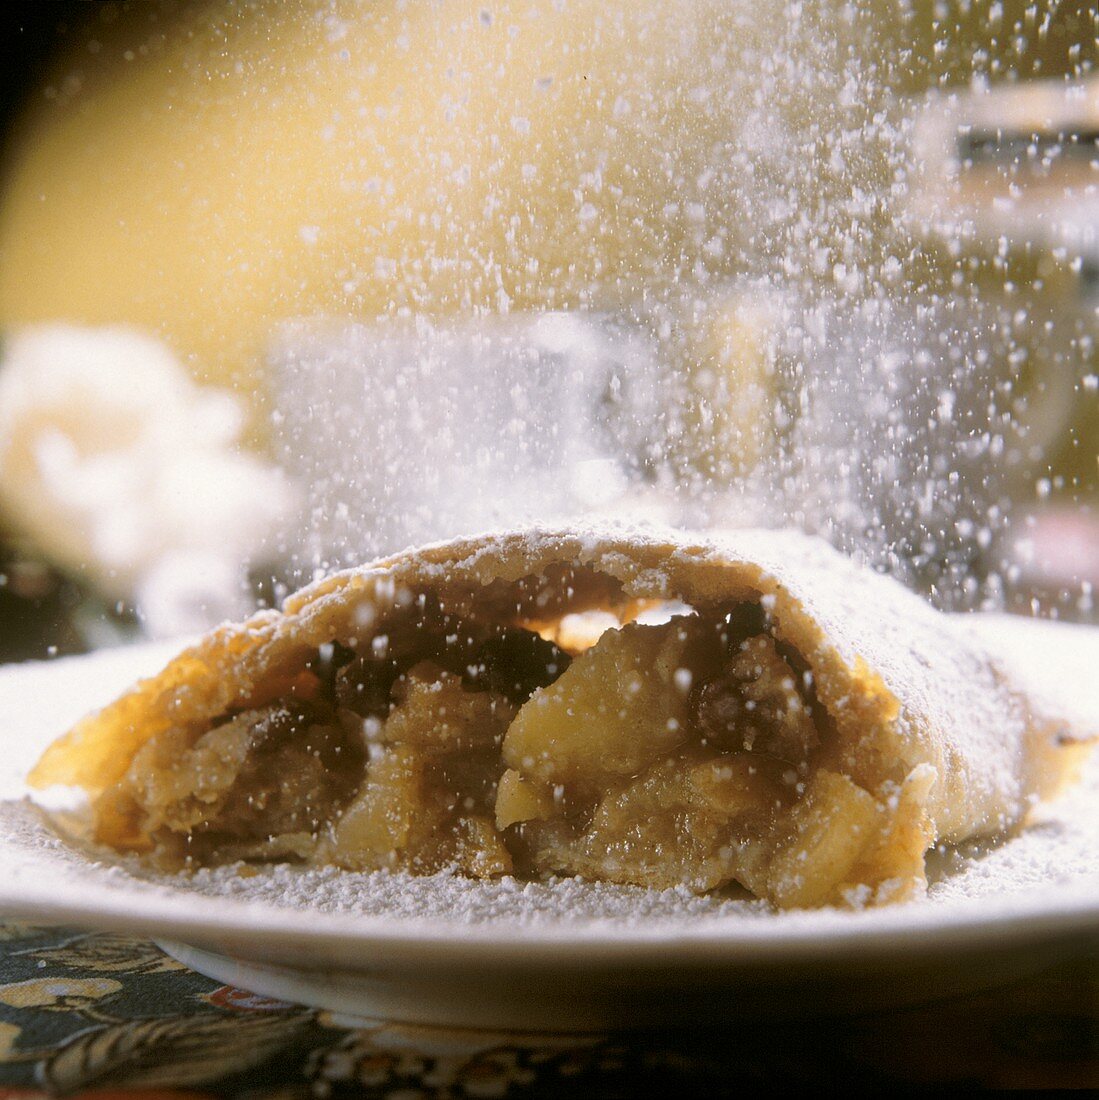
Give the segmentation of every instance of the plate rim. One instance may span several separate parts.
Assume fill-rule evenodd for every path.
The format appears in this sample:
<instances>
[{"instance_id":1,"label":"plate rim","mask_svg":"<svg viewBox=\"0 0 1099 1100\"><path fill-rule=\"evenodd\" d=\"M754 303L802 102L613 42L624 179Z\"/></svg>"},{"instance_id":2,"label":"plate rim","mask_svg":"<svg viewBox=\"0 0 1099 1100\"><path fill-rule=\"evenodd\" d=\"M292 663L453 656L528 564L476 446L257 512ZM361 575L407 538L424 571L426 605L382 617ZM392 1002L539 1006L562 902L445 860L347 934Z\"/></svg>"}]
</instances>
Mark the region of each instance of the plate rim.
<instances>
[{"instance_id":1,"label":"plate rim","mask_svg":"<svg viewBox=\"0 0 1099 1100\"><path fill-rule=\"evenodd\" d=\"M494 918L467 924L461 918L319 912L279 904L277 900L213 895L187 889L184 883L133 882L87 879L87 897L75 896L84 882L71 877L61 898L54 883L36 884L33 861L0 883L0 912L17 919L124 931L145 936L208 944L220 949L293 950L313 956L350 949L358 956L376 955L439 968L464 964L500 967L555 965L627 967L647 963L694 967L766 965L815 962L841 955L850 958L915 958L929 954L976 950L993 938L1004 946L1060 937L1086 935L1099 939L1099 867L1093 881L1078 881L1061 887L1050 881L982 897L916 900L891 907L842 914L843 919L813 920L813 914L744 913L743 918L701 914L704 932L688 927L683 916L648 927L647 918L574 920L567 916L531 921ZM32 668L35 677L67 676L65 661L89 661L97 668L139 660L160 663L163 652L179 648L177 641L145 644L139 654L106 651ZM977 623L993 630L1019 626L1030 639L1036 630L1064 629L1065 625L988 615ZM8 691L22 673L2 669L0 683Z\"/></svg>"},{"instance_id":2,"label":"plate rim","mask_svg":"<svg viewBox=\"0 0 1099 1100\"><path fill-rule=\"evenodd\" d=\"M465 925L457 921L308 913L267 903L189 895L214 904L211 911L177 915L179 897L120 897L80 903L0 888L0 909L8 918L73 925L172 940L239 953L243 944L249 957L267 957L273 947L322 956L329 950L351 949L370 965L381 955L388 961L450 967L460 963L494 968L549 965L633 967L647 962L660 966L759 966L818 961L838 954L848 959L889 957L898 960L973 950L994 940L1004 950L1033 941L1084 935L1099 939L1099 892L1070 889L1055 907L1043 895L1011 894L1012 908L986 912L988 898L953 904L933 914L925 904L899 906L883 919L881 910L842 914L843 919L815 925L810 910L801 920L772 922L771 913L745 918L754 928L732 927L698 933L665 925L651 930L596 920L573 925L558 923L553 929L489 922Z\"/></svg>"}]
</instances>

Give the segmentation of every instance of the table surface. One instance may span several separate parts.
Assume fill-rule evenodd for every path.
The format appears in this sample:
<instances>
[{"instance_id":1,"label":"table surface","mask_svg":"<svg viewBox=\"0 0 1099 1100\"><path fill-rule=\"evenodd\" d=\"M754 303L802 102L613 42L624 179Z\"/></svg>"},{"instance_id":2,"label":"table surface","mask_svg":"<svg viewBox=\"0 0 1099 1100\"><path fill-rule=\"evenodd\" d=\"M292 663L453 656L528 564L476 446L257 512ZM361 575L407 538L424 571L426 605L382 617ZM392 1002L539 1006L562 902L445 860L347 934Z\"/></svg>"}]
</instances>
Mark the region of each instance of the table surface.
<instances>
[{"instance_id":1,"label":"table surface","mask_svg":"<svg viewBox=\"0 0 1099 1100\"><path fill-rule=\"evenodd\" d=\"M792 1023L739 1024L733 1029L652 1032L577 1036L461 1031L346 1018L265 998L202 977L165 955L149 941L124 935L8 922L0 925L0 1098L42 1093L106 1097L115 1092L179 1099L199 1095L262 1098L365 1096L535 1097L561 1095L616 1097L689 1089L700 1095L730 1095L748 1088L919 1088L949 1084L981 1088L1099 1088L1099 948L1006 988L894 1012Z\"/></svg>"}]
</instances>

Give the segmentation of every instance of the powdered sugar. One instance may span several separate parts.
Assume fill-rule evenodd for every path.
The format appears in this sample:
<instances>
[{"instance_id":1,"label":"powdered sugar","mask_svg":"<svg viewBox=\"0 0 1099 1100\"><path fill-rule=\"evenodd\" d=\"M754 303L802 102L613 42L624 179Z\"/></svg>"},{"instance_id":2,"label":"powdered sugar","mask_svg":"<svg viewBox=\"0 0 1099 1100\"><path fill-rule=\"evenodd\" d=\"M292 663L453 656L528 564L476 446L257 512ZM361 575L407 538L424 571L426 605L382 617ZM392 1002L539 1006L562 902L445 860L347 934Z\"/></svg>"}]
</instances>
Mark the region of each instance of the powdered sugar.
<instances>
[{"instance_id":1,"label":"powdered sugar","mask_svg":"<svg viewBox=\"0 0 1099 1100\"><path fill-rule=\"evenodd\" d=\"M151 875L128 863L93 858L58 839L29 804L12 799L0 804L0 906L8 913L145 929L151 933L204 938L269 934L367 939L407 937L454 941L590 943L714 939L730 946L803 937L863 936L895 929L945 929L1030 915L1045 916L1081 911L1099 921L1099 882L1093 855L1099 848L1099 759L1092 758L1080 785L1038 813L1035 822L1015 838L995 844L969 844L931 854L932 886L926 899L896 907L852 913L831 910L780 914L745 896L696 896L683 889L657 891L563 879L545 883L477 882L452 873L421 877L381 872L365 874L279 865L257 870L225 867L184 875ZM162 645L0 670L0 711L4 716L3 790L13 795L17 781L44 745L81 712L110 698L130 679L157 669L167 653ZM1058 699L1092 715L1099 714L1094 685L1073 678L1082 662L1098 668L1099 631L1001 618L975 619L973 627L992 636L1003 653L1030 653L1028 668Z\"/></svg>"},{"instance_id":2,"label":"powdered sugar","mask_svg":"<svg viewBox=\"0 0 1099 1100\"><path fill-rule=\"evenodd\" d=\"M609 923L620 929L672 932L678 934L726 932L738 936L762 919L767 926L808 920L824 926L851 915L832 912L781 914L739 892L699 897L684 888L660 891L559 878L547 883L523 883L510 878L486 883L447 873L419 877L396 872L352 873L329 869L303 870L283 864L242 879L237 867L220 867L172 881L207 898L246 900L298 912L470 925L486 925L509 930L594 930ZM937 921L940 910L961 902L980 902L988 915L1018 900L1014 895L1053 888L1092 888L1099 908L1099 884L1094 853L1099 850L1099 761L1095 759L1082 785L1041 813L1038 822L1007 842L947 847L931 856L932 883L927 900L910 904L924 920Z\"/></svg>"}]
</instances>

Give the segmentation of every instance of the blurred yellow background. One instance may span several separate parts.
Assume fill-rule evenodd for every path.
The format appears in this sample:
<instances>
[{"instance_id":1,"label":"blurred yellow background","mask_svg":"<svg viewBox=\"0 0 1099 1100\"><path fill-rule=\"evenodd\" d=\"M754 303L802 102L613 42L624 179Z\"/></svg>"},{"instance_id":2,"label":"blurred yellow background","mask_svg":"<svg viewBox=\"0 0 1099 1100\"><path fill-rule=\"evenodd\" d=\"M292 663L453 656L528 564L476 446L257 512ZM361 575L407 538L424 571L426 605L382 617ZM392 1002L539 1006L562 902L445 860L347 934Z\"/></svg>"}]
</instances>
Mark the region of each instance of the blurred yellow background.
<instances>
[{"instance_id":1,"label":"blurred yellow background","mask_svg":"<svg viewBox=\"0 0 1099 1100\"><path fill-rule=\"evenodd\" d=\"M34 322L126 326L162 339L199 381L231 386L252 408L250 443L274 444L266 413L281 400L271 345L286 320L319 317L350 324L398 313L459 326L482 315L562 310L613 316L652 339L665 402L627 457L631 473L671 498L680 523L757 522L733 490L748 484L778 520L820 531L847 546L869 535L934 570L984 557L991 572L1015 561L989 542L1011 504L1080 504L1099 488L1096 347L1087 279L1075 258L1035 231L1086 161L1058 156L1040 171L1006 139L961 171L958 136L972 112L1055 143L1060 123L1030 109L1095 84L1097 14L1093 0L976 0L968 4L769 0L449 0L441 3L335 0L131 0L81 7L7 141L0 180L0 330L9 336ZM9 471L26 503L6 517L33 534L43 492L21 469L40 460L36 441ZM913 138L940 107L947 127L933 157L919 152ZM1016 226L1004 237L1002 208L1022 196ZM324 394L290 395L323 419ZM1087 135L1090 116L1075 105L1069 122ZM789 492L784 512L773 507L780 483Z\"/></svg>"},{"instance_id":2,"label":"blurred yellow background","mask_svg":"<svg viewBox=\"0 0 1099 1100\"><path fill-rule=\"evenodd\" d=\"M664 208L677 191L677 177L699 171L709 135L692 118L682 84L706 34L743 48L765 20L717 3L571 3L331 4L190 4L168 15L149 4L113 9L58 66L45 95L34 97L9 161L0 220L0 326L57 318L86 323L127 321L163 335L206 379L248 385L272 319L319 313L368 315L405 306L427 311L572 306L626 278L636 285L673 256L689 269L693 247Z\"/></svg>"},{"instance_id":3,"label":"blurred yellow background","mask_svg":"<svg viewBox=\"0 0 1099 1100\"><path fill-rule=\"evenodd\" d=\"M700 177L729 167L715 162L755 98L780 95L790 112L835 96L848 45L880 88L909 94L981 70L994 77L1061 75L1088 61L1088 2L1059 4L1048 16L1037 4L977 2L947 16L934 5L799 5L797 21L782 3L733 4L712 0L601 0L417 3L293 2L104 3L90 8L88 26L75 28L9 145L0 215L0 327L44 320L133 323L165 337L201 377L250 389L272 319L320 313L366 316L407 306L426 312L606 304L641 298L693 273L736 274L743 259L698 231L698 204L719 208L730 233L748 234L752 211L722 207L728 196L703 194ZM747 135L749 147L783 142L777 134ZM803 165L824 183L828 162Z\"/></svg>"}]
</instances>

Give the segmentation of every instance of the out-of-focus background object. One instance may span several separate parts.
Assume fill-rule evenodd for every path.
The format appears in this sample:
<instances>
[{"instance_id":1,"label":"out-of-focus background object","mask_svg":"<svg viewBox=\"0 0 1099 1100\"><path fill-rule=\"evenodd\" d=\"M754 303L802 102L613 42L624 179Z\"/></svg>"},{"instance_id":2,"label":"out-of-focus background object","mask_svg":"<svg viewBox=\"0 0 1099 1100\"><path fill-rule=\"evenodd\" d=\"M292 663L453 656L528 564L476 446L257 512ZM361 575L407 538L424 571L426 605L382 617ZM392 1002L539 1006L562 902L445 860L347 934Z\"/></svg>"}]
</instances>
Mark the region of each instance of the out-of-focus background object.
<instances>
[{"instance_id":1,"label":"out-of-focus background object","mask_svg":"<svg viewBox=\"0 0 1099 1100\"><path fill-rule=\"evenodd\" d=\"M560 523L592 513L675 523L709 522L716 509L744 524L773 521L760 470L774 464L779 454L776 411L784 382L777 361L779 296L763 287L727 286L702 301L686 301L664 312L665 335L627 315L582 311L520 311L470 318L399 317L351 324L333 319L291 322L279 328L271 344L272 398L277 411L269 431L279 463L305 491L299 518L289 526L281 557L299 564L293 579L454 532L534 522ZM676 491L693 480L700 485L698 497Z\"/></svg>"},{"instance_id":2,"label":"out-of-focus background object","mask_svg":"<svg viewBox=\"0 0 1099 1100\"><path fill-rule=\"evenodd\" d=\"M1059 259L1070 255L1090 274L1083 292L1095 294L1094 274L1099 265L1099 192L1095 189L1096 157L1099 146L1099 77L1076 82L1046 81L997 88L984 84L969 92L944 94L933 101L918 122L916 150L924 185L915 192L912 205L944 239L979 240L1016 247L1037 246L1058 254Z\"/></svg>"},{"instance_id":3,"label":"out-of-focus background object","mask_svg":"<svg viewBox=\"0 0 1099 1100\"><path fill-rule=\"evenodd\" d=\"M271 594L256 581L305 578L318 569L485 522L615 511L705 527L760 523L800 525L896 573L944 607L1031 607L1087 619L1094 613L1092 557L1060 548L1096 538L1099 359L1096 350L1096 6L1089 0L983 0L967 5L722 0L398 3L159 0L154 3L13 5L2 18L21 58L4 101L9 109L0 193L0 325L13 352L20 331L59 324L92 349L108 325L143 334L149 364L174 360L198 383L230 390L247 418L248 460L209 410L188 421L136 412L164 456L214 436L225 466L260 474L272 457L300 482L307 504L265 536L283 497L244 477L208 507L160 506L132 451L111 501L54 475L44 510L37 495L61 450L36 443L4 496L6 521L65 581L134 605L146 622L202 622ZM93 437L115 414L93 401L80 432ZM236 524L213 562L196 570L197 550ZM183 407L228 408L195 392ZM109 542L145 523L121 551Z\"/></svg>"},{"instance_id":4,"label":"out-of-focus background object","mask_svg":"<svg viewBox=\"0 0 1099 1100\"><path fill-rule=\"evenodd\" d=\"M0 539L0 662L22 661L81 653L85 650L118 643L134 632L124 608L112 607L99 595L57 571L35 547L9 530L1 530Z\"/></svg>"},{"instance_id":5,"label":"out-of-focus background object","mask_svg":"<svg viewBox=\"0 0 1099 1100\"><path fill-rule=\"evenodd\" d=\"M1045 80L998 88L982 82L970 91L936 96L918 116L914 146L920 174L910 193L910 212L941 250L968 255L993 324L1011 334L1012 344L991 363L994 372L984 387L969 384L970 405L990 394L987 437L962 441L970 474L966 485L983 487L982 503L989 509L1006 500L995 542L1017 581L1015 599L1057 603L1057 593L1079 588L1076 610L1087 616L1093 609L1092 591L1099 582L1099 515L1095 508L1099 486L1099 268L1099 77L1071 82ZM1006 428L1015 434L1015 446L994 447ZM991 256L992 276L984 270Z\"/></svg>"},{"instance_id":6,"label":"out-of-focus background object","mask_svg":"<svg viewBox=\"0 0 1099 1100\"><path fill-rule=\"evenodd\" d=\"M580 307L598 297L623 299L687 274L711 236L736 229L704 206L715 154L729 125L705 98L728 95L731 81L748 97L755 83L741 65L768 48L783 5L732 5L712 0L573 0L569 3L463 0L445 5L308 1L109 5L67 35L69 46L28 105L10 144L0 222L0 324L49 320L134 324L159 334L205 378L251 390L274 319L321 314L368 317L402 306L429 313Z\"/></svg>"},{"instance_id":7,"label":"out-of-focus background object","mask_svg":"<svg viewBox=\"0 0 1099 1100\"><path fill-rule=\"evenodd\" d=\"M407 318L370 324L300 323L284 326L274 345L274 401L280 412L272 429L277 455L299 484L310 486L289 556L311 567L345 566L403 545L431 540L447 530L481 529L535 521L558 522L593 509L612 511L636 500L628 491L631 472L643 458L646 432L668 404L652 340L592 313L547 311L447 323Z\"/></svg>"},{"instance_id":8,"label":"out-of-focus background object","mask_svg":"<svg viewBox=\"0 0 1099 1100\"><path fill-rule=\"evenodd\" d=\"M230 392L198 387L166 346L154 338L123 328L75 328L58 325L17 330L5 341L0 367L0 507L13 524L62 567L83 578L108 598L136 601L149 634L168 637L202 628L211 617L235 617L250 609L244 583L247 566L288 512L292 494L281 474L235 448L245 420L241 404Z\"/></svg>"}]
</instances>

